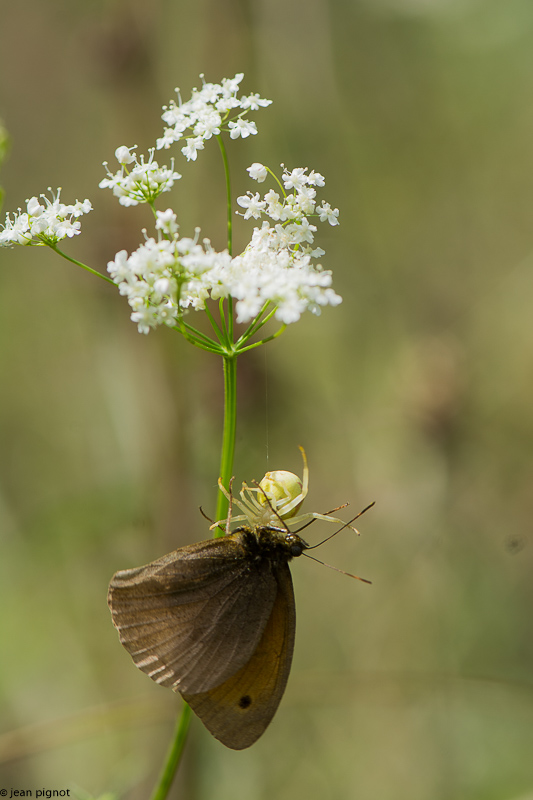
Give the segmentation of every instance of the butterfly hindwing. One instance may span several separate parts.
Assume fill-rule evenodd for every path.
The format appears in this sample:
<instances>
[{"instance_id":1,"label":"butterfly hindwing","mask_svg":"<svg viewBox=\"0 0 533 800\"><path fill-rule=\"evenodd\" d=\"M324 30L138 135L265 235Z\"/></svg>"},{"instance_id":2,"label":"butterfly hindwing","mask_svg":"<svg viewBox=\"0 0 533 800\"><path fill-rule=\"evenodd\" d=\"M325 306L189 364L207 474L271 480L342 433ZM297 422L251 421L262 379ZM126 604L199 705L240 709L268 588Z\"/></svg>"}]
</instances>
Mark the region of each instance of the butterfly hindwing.
<instances>
[{"instance_id":1,"label":"butterfly hindwing","mask_svg":"<svg viewBox=\"0 0 533 800\"><path fill-rule=\"evenodd\" d=\"M189 694L182 692L184 698L211 733L225 745L233 749L243 749L250 746L262 735L275 713L283 695L291 667L295 634L295 612L294 595L290 571L287 562L276 566L274 573L277 589L275 600L267 623L257 647L245 665L220 685L206 692Z\"/></svg>"}]
</instances>

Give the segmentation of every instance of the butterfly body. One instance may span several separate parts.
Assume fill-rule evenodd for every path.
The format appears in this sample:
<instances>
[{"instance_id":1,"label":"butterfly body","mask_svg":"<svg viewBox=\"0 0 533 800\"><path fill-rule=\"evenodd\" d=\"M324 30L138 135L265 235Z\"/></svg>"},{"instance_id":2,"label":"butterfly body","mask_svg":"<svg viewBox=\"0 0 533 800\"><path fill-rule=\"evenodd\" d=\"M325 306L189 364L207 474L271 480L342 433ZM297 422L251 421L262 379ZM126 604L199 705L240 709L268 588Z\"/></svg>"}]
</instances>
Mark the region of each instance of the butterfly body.
<instances>
[{"instance_id":1,"label":"butterfly body","mask_svg":"<svg viewBox=\"0 0 533 800\"><path fill-rule=\"evenodd\" d=\"M117 572L110 583L108 601L120 639L136 665L158 683L180 693L214 736L231 749L243 749L253 744L265 730L275 713L285 689L291 667L295 632L295 605L289 562L309 547L300 536L280 526L241 526L225 536L185 546L143 567Z\"/></svg>"}]
</instances>

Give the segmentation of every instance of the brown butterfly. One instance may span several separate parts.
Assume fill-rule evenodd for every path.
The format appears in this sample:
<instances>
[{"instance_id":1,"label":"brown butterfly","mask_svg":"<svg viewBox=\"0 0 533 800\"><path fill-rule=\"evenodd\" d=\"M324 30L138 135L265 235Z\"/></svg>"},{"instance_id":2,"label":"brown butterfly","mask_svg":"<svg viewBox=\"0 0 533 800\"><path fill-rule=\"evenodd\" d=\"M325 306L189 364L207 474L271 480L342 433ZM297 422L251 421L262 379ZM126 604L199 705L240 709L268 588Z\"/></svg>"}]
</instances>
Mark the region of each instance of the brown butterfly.
<instances>
[{"instance_id":1,"label":"brown butterfly","mask_svg":"<svg viewBox=\"0 0 533 800\"><path fill-rule=\"evenodd\" d=\"M246 749L260 737L274 716L286 686L292 662L295 632L295 604L289 561L311 547L296 533L289 530L285 518L297 522L318 518L339 521L328 515L310 514L294 516L307 492L308 473L304 450L304 480L284 471L270 473L254 488L243 484L240 501L231 497L225 536L185 546L143 567L116 572L110 584L108 602L122 644L130 654L136 666L158 683L180 693L211 733L225 745L233 749ZM230 521L243 519L249 523L229 532ZM231 517L232 501L244 511L244 516Z\"/></svg>"}]
</instances>

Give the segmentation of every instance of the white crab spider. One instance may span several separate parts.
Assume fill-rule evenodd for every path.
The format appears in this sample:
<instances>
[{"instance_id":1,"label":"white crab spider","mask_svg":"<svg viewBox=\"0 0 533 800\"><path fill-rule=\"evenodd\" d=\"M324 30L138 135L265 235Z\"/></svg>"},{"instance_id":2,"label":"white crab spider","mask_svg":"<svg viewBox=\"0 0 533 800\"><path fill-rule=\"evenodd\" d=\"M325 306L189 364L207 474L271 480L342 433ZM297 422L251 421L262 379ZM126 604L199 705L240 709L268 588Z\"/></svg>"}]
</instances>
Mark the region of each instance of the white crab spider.
<instances>
[{"instance_id":1,"label":"white crab spider","mask_svg":"<svg viewBox=\"0 0 533 800\"><path fill-rule=\"evenodd\" d=\"M302 479L293 473L283 470L267 472L262 480L252 488L244 481L240 493L240 500L227 491L219 479L219 487L230 503L228 519L213 523L211 529L226 522L226 531L229 532L229 522L246 522L253 527L277 527L288 520L294 524L308 524L316 519L335 523L350 527L342 520L331 515L312 512L296 515L308 493L309 473L305 450L300 446L303 462L303 475ZM230 515L233 502L244 513L236 516ZM337 512L344 505L332 510Z\"/></svg>"}]
</instances>

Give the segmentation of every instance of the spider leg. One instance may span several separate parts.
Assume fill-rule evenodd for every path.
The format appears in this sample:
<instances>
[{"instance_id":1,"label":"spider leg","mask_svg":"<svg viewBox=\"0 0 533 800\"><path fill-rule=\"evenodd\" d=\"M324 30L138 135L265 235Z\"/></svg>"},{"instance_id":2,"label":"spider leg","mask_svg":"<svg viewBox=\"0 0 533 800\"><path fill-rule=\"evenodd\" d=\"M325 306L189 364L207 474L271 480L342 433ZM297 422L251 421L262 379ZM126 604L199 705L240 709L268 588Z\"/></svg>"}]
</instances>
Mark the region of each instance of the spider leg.
<instances>
[{"instance_id":1,"label":"spider leg","mask_svg":"<svg viewBox=\"0 0 533 800\"><path fill-rule=\"evenodd\" d=\"M299 515L290 521L297 524L304 522L303 526L292 532L298 533L316 520L320 520L329 522L333 522L337 524L341 524L351 529L359 535L359 531L354 527L343 520L339 518L331 516L331 511L326 514L322 514L315 512L309 512L305 514ZM339 508L345 507L343 505ZM333 509L335 512L337 509Z\"/></svg>"},{"instance_id":2,"label":"spider leg","mask_svg":"<svg viewBox=\"0 0 533 800\"><path fill-rule=\"evenodd\" d=\"M263 510L261 505L251 493L254 489L243 482L243 486L240 493L242 502L253 516L255 516ZM250 496L248 497L244 496L247 491Z\"/></svg>"},{"instance_id":3,"label":"spider leg","mask_svg":"<svg viewBox=\"0 0 533 800\"><path fill-rule=\"evenodd\" d=\"M305 451L303 447L299 446L302 455L303 463L302 488L303 499L305 498L308 492L309 478L309 472L307 460Z\"/></svg>"},{"instance_id":4,"label":"spider leg","mask_svg":"<svg viewBox=\"0 0 533 800\"><path fill-rule=\"evenodd\" d=\"M243 521L245 522L249 522L249 518L244 515L240 515L236 516L233 516L230 521L233 522L239 522ZM228 521L226 517L226 519L216 521L210 526L209 530L212 530L218 526L220 527L222 525L226 526Z\"/></svg>"},{"instance_id":5,"label":"spider leg","mask_svg":"<svg viewBox=\"0 0 533 800\"><path fill-rule=\"evenodd\" d=\"M278 512L277 507L274 507L266 493L258 483L257 488L263 495L268 506L272 512L275 517L277 517L283 528L285 530L290 534L290 530L287 525L283 518L282 518Z\"/></svg>"},{"instance_id":6,"label":"spider leg","mask_svg":"<svg viewBox=\"0 0 533 800\"><path fill-rule=\"evenodd\" d=\"M222 483L221 479L219 478L218 484L221 491L228 500L231 505L236 505L240 510L244 512L244 516L240 515L233 517L233 521L246 521L250 522L250 509L241 501L234 497L232 493L227 491ZM222 522L227 524L227 519L218 521L211 526L211 530Z\"/></svg>"}]
</instances>

